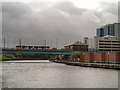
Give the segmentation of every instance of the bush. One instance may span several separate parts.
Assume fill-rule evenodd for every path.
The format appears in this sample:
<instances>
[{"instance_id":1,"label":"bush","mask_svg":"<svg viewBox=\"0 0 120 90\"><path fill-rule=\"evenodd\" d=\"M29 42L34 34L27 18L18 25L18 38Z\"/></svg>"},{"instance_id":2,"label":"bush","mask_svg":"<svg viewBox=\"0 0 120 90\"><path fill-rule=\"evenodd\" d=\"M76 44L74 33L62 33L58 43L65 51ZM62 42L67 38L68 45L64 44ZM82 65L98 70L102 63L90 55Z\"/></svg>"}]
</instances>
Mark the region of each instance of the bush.
<instances>
[{"instance_id":1,"label":"bush","mask_svg":"<svg viewBox=\"0 0 120 90\"><path fill-rule=\"evenodd\" d=\"M80 58L80 52L76 51L72 53L71 57L74 58Z\"/></svg>"}]
</instances>

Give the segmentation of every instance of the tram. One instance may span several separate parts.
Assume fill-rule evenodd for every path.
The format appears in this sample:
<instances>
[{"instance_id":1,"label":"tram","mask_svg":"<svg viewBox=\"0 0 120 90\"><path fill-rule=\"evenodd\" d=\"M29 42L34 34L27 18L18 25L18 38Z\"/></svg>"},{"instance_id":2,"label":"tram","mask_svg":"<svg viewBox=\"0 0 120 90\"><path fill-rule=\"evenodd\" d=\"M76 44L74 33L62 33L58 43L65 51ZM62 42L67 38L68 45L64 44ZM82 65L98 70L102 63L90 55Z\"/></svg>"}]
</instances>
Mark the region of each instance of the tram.
<instances>
[{"instance_id":1,"label":"tram","mask_svg":"<svg viewBox=\"0 0 120 90\"><path fill-rule=\"evenodd\" d=\"M16 50L23 49L29 49L27 50L36 49L42 49L42 50L46 49L50 50L50 46L35 46L29 45L31 46L27 45L29 46L23 45L16 45Z\"/></svg>"}]
</instances>

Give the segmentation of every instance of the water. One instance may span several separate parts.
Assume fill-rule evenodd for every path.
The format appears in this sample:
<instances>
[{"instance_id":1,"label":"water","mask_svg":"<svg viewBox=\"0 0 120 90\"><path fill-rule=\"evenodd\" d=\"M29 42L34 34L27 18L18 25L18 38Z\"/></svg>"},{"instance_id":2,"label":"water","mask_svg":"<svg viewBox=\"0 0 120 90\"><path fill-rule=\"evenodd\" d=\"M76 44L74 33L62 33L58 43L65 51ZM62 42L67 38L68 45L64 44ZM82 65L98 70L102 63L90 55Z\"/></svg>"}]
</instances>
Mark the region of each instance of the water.
<instances>
[{"instance_id":1,"label":"water","mask_svg":"<svg viewBox=\"0 0 120 90\"><path fill-rule=\"evenodd\" d=\"M51 63L13 63L11 62L7 63L3 62L3 80L2 82L3 88L117 88L118 86L118 71L116 70L104 69L96 68L92 68L80 67L65 65L66 64L53 63L49 62Z\"/></svg>"}]
</instances>

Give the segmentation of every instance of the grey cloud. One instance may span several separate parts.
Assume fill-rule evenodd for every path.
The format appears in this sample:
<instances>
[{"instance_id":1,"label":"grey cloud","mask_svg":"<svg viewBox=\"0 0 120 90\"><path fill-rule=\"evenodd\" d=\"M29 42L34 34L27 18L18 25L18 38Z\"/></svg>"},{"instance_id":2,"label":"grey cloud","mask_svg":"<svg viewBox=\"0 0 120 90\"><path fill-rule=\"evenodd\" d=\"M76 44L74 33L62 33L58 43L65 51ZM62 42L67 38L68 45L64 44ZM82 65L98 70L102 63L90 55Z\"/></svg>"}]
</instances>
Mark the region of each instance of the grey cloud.
<instances>
[{"instance_id":1,"label":"grey cloud","mask_svg":"<svg viewBox=\"0 0 120 90\"><path fill-rule=\"evenodd\" d=\"M3 37L7 37L8 47L11 43L11 46L15 45L15 43L18 43L18 39L21 38L22 38L22 43L25 44L43 44L43 41L46 40L48 44L52 45L52 47L55 47L55 42L57 37L58 43L58 47L60 48L64 46L65 44L70 43L74 41L80 40L85 36L93 37L95 34L95 29L99 26L105 23L106 23L106 21L104 17L104 14L108 13L112 13L109 15L113 16L112 15L116 17L116 13L114 12L110 12L109 9L109 4L105 7L104 12L98 12L97 9L93 11L92 11L85 9L77 8L73 3L69 2L59 2L54 4L46 3L40 2L42 3L34 4L36 3L32 3L33 8L32 10L31 6L25 3L7 3L3 4L3 24L2 22L3 30ZM34 10L36 8L40 11L34 11Z\"/></svg>"},{"instance_id":2,"label":"grey cloud","mask_svg":"<svg viewBox=\"0 0 120 90\"><path fill-rule=\"evenodd\" d=\"M118 3L116 2L100 2L100 8L102 8L104 13L106 12L111 14L116 15L118 14Z\"/></svg>"},{"instance_id":3,"label":"grey cloud","mask_svg":"<svg viewBox=\"0 0 120 90\"><path fill-rule=\"evenodd\" d=\"M99 8L98 8L93 11L94 13L99 19L102 25L102 23L104 24L117 22L118 20L118 3L114 2L99 2L99 6L100 4ZM100 11L100 9L101 9L101 10ZM105 23L103 23L103 22L104 22Z\"/></svg>"},{"instance_id":4,"label":"grey cloud","mask_svg":"<svg viewBox=\"0 0 120 90\"><path fill-rule=\"evenodd\" d=\"M6 15L10 18L17 18L18 20L18 18L23 16L27 13L28 15L31 11L30 7L24 3L20 2L22 3L18 2L12 2L14 3L10 2L3 2L2 4L3 8L2 6L2 12L4 15L5 16Z\"/></svg>"},{"instance_id":5,"label":"grey cloud","mask_svg":"<svg viewBox=\"0 0 120 90\"><path fill-rule=\"evenodd\" d=\"M78 8L71 2L61 2L59 3L58 3L51 8L56 8L62 11L69 13L70 15L75 14L73 15L78 15L83 14L81 13L87 11L87 9L82 8Z\"/></svg>"}]
</instances>

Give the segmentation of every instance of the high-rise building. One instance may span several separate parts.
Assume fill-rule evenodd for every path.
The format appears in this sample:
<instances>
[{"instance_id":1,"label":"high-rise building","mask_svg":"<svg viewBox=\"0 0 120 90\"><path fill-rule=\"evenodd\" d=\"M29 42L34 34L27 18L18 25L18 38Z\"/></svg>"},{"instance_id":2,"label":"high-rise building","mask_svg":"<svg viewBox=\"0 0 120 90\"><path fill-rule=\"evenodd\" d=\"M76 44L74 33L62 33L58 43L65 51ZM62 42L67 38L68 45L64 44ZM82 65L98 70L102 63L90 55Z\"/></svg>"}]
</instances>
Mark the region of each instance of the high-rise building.
<instances>
[{"instance_id":1,"label":"high-rise building","mask_svg":"<svg viewBox=\"0 0 120 90\"><path fill-rule=\"evenodd\" d=\"M120 40L118 40L115 36L107 35L106 36L98 38L96 44L97 47L96 47L98 51L120 51Z\"/></svg>"},{"instance_id":2,"label":"high-rise building","mask_svg":"<svg viewBox=\"0 0 120 90\"><path fill-rule=\"evenodd\" d=\"M116 23L112 24L109 24L102 26L96 30L97 32L97 37L102 37L108 35L114 36L118 39L120 39L120 23Z\"/></svg>"},{"instance_id":3,"label":"high-rise building","mask_svg":"<svg viewBox=\"0 0 120 90\"><path fill-rule=\"evenodd\" d=\"M95 42L95 46L97 51L120 51L120 23L115 23L113 24L109 24L102 26L96 30L96 34L97 34L95 38L94 36Z\"/></svg>"},{"instance_id":4,"label":"high-rise building","mask_svg":"<svg viewBox=\"0 0 120 90\"><path fill-rule=\"evenodd\" d=\"M97 31L97 36L100 37L104 36L104 32L103 28L98 28Z\"/></svg>"}]
</instances>

